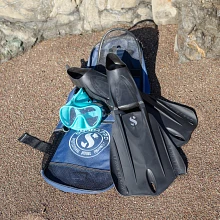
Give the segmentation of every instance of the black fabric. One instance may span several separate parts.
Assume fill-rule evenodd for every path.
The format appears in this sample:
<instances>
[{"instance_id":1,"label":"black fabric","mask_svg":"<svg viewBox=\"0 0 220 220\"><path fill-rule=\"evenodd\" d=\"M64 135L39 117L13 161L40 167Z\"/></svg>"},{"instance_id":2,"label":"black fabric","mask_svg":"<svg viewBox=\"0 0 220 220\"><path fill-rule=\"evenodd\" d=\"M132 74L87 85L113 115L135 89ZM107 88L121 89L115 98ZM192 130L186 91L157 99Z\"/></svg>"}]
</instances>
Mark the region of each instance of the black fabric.
<instances>
[{"instance_id":1,"label":"black fabric","mask_svg":"<svg viewBox=\"0 0 220 220\"><path fill-rule=\"evenodd\" d=\"M39 139L27 133L24 133L18 140L23 143L27 144L33 148L45 153L48 153L51 146L51 144L46 142L42 141Z\"/></svg>"},{"instance_id":2,"label":"black fabric","mask_svg":"<svg viewBox=\"0 0 220 220\"><path fill-rule=\"evenodd\" d=\"M130 69L130 71L133 77L136 78L141 78L141 70L139 69Z\"/></svg>"},{"instance_id":3,"label":"black fabric","mask_svg":"<svg viewBox=\"0 0 220 220\"><path fill-rule=\"evenodd\" d=\"M111 186L113 183L110 171L84 167L82 166L72 164L62 163L50 162L50 163L46 170L45 171L45 175L51 180L60 184L61 184L73 187L80 189L91 190L103 190Z\"/></svg>"},{"instance_id":4,"label":"black fabric","mask_svg":"<svg viewBox=\"0 0 220 220\"><path fill-rule=\"evenodd\" d=\"M50 147L49 149L44 155L42 162L42 170L45 170L49 164L55 153L62 139L65 134L66 133L62 130L58 130L60 131L54 131L50 138L49 143L50 143Z\"/></svg>"}]
</instances>

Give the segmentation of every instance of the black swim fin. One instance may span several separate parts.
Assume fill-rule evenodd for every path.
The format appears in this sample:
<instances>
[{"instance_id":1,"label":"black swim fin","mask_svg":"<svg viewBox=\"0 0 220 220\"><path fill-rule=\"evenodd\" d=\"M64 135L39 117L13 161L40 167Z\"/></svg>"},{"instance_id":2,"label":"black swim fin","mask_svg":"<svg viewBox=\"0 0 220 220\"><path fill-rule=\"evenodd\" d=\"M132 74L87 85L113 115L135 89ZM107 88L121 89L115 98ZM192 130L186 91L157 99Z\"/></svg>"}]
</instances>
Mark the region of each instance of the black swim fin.
<instances>
[{"instance_id":1,"label":"black swim fin","mask_svg":"<svg viewBox=\"0 0 220 220\"><path fill-rule=\"evenodd\" d=\"M67 72L73 84L77 86L79 88L84 88L87 93L91 98L95 99L104 103L105 103L110 109L112 105L109 100L109 95L108 84L106 75L91 68L82 68L72 67L67 69Z\"/></svg>"},{"instance_id":2,"label":"black swim fin","mask_svg":"<svg viewBox=\"0 0 220 220\"><path fill-rule=\"evenodd\" d=\"M154 98L151 96L142 93L142 97L145 103L145 106L147 111L150 118L154 118L169 135L170 137L177 147L180 147L187 143L190 139L192 133L197 126L198 125L198 121L197 116L195 110L187 106L167 100L160 98Z\"/></svg>"},{"instance_id":3,"label":"black swim fin","mask_svg":"<svg viewBox=\"0 0 220 220\"><path fill-rule=\"evenodd\" d=\"M159 98L154 98L150 95L142 93L141 95L143 99L150 118L154 118L158 121L162 128L166 129L175 145L179 148L188 142L190 138L192 133L196 127L198 123L198 121L195 110L187 106L183 105ZM109 99L109 92L107 79L106 75L93 69L89 68L81 68L73 67L66 70L73 84L80 88L83 87L86 91L90 97L98 100L108 105L112 110L112 104Z\"/></svg>"},{"instance_id":4,"label":"black swim fin","mask_svg":"<svg viewBox=\"0 0 220 220\"><path fill-rule=\"evenodd\" d=\"M111 170L114 183L119 193L126 196L131 195L151 195L153 196L161 194L175 179L178 175L186 172L186 166L176 147L166 133L155 119L150 120L143 101L136 85L126 65L114 54L111 53L107 55L106 61L107 77L110 90L109 95L114 107L112 112L115 119L112 129L110 158Z\"/></svg>"}]
</instances>

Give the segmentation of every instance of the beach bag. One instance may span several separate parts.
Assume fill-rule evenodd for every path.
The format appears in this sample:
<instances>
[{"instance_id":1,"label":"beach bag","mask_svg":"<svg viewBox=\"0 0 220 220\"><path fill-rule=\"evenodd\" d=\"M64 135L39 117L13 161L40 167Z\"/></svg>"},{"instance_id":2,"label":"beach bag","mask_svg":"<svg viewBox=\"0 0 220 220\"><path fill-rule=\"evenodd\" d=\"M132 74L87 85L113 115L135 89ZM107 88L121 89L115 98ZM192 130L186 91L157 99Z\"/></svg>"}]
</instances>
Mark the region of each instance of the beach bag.
<instances>
[{"instance_id":1,"label":"beach bag","mask_svg":"<svg viewBox=\"0 0 220 220\"><path fill-rule=\"evenodd\" d=\"M45 153L42 162L41 174L43 178L47 183L60 190L65 192L89 194L94 194L103 192L113 187L113 182L110 171L110 140L112 124L114 120L111 113L97 128L85 131L77 131L65 128L61 122L59 121L48 142L43 141L25 132L19 139L20 142L30 145L31 147ZM105 73L105 58L109 52L117 54L126 64L130 70L139 88L142 92L149 93L150 89L147 72L144 60L143 52L140 43L131 32L125 29L117 28L109 30L102 39L92 50L86 65L89 68L93 68L104 73ZM75 86L70 92L67 99L67 103L78 90Z\"/></svg>"}]
</instances>

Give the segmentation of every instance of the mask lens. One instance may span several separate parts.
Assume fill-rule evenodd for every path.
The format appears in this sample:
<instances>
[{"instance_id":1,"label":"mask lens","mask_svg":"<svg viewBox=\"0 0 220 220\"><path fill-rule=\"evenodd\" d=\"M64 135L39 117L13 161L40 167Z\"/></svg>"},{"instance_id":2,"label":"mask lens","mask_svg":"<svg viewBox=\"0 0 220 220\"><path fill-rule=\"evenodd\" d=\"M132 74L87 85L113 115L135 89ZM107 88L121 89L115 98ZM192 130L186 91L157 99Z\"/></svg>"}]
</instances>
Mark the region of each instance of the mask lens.
<instances>
[{"instance_id":1,"label":"mask lens","mask_svg":"<svg viewBox=\"0 0 220 220\"><path fill-rule=\"evenodd\" d=\"M76 114L77 116L75 108L71 108L69 112L70 115L69 116L70 120L69 123L71 126L74 122L76 118Z\"/></svg>"},{"instance_id":2,"label":"mask lens","mask_svg":"<svg viewBox=\"0 0 220 220\"><path fill-rule=\"evenodd\" d=\"M81 115L82 114L84 118L89 126L94 126L97 122L99 118L97 115L96 109L90 106L87 107L83 108L82 107L79 111Z\"/></svg>"}]
</instances>

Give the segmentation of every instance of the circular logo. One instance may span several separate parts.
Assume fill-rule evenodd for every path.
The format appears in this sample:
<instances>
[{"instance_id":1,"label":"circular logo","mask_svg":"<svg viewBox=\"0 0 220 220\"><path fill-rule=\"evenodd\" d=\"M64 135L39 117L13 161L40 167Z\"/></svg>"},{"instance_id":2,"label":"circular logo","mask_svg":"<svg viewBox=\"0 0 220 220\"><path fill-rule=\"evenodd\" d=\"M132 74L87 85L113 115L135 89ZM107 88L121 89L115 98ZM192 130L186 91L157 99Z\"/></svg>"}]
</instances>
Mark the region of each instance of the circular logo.
<instances>
[{"instance_id":1,"label":"circular logo","mask_svg":"<svg viewBox=\"0 0 220 220\"><path fill-rule=\"evenodd\" d=\"M77 155L81 157L88 158L93 157L97 155L106 148L109 144L110 140L110 136L108 132L106 130L102 129L92 129L88 131L83 131L75 132L71 137L69 141L69 146L72 152Z\"/></svg>"}]
</instances>

